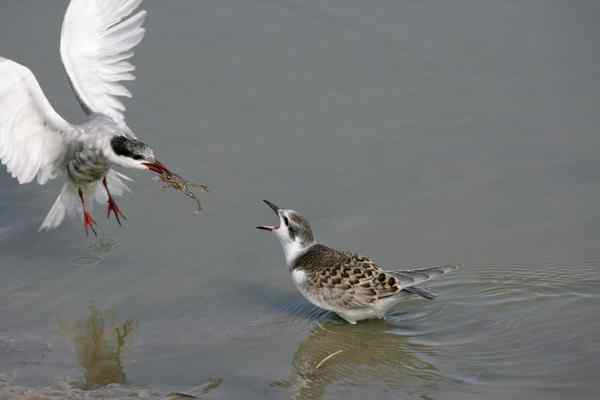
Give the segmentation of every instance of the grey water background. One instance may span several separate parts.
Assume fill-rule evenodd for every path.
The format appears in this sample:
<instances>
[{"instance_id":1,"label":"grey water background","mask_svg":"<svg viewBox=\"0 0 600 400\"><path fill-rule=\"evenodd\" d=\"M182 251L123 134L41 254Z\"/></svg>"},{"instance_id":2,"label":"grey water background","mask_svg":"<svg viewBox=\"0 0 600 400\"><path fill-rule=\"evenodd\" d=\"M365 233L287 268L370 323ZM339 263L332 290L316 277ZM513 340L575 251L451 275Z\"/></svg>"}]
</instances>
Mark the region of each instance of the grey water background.
<instances>
[{"instance_id":1,"label":"grey water background","mask_svg":"<svg viewBox=\"0 0 600 400\"><path fill-rule=\"evenodd\" d=\"M136 52L137 81L130 86L135 98L127 102L129 127L156 149L162 161L184 176L212 187L203 214L193 215L193 205L178 193L166 192L144 172L130 171L133 192L119 201L128 219L122 229L104 218L104 205L94 209L100 228L100 239L86 238L80 221L72 221L49 233L36 232L57 194L60 184L19 186L3 169L0 180L0 371L15 385L39 388L84 376L72 343L60 329L60 322L86 319L90 304L136 322L134 337L121 363L129 385L163 391L184 390L216 377L223 382L206 398L419 398L423 399L596 398L599 389L600 225L600 127L599 29L600 5L594 1L356 1L242 0L170 1L147 0L147 36ZM259 203L264 198L307 215L320 242L369 255L386 267L459 263L463 269L430 285L440 296L435 302L410 301L388 320L349 326L309 305L293 288L277 240L253 226L275 221L271 211ZM58 37L67 1L10 0L0 8L0 54L29 66L56 110L72 122L84 120L66 80L58 53Z\"/></svg>"}]
</instances>

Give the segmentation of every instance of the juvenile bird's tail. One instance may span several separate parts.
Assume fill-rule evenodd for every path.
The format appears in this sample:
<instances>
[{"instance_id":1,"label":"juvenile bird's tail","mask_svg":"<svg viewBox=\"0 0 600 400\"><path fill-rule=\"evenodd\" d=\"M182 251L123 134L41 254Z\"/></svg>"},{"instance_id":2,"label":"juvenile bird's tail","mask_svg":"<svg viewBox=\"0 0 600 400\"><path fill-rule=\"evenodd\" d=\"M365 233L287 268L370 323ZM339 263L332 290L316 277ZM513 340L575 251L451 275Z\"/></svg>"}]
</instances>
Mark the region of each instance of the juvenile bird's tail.
<instances>
[{"instance_id":1,"label":"juvenile bird's tail","mask_svg":"<svg viewBox=\"0 0 600 400\"><path fill-rule=\"evenodd\" d=\"M59 195L48 213L38 231L48 230L58 227L66 217L74 217L83 218L83 212L81 202L79 196L79 187L75 185L68 180L63 186ZM105 203L107 200L107 195L101 181L81 187L83 197L87 207L90 209L94 206L92 200L95 198L98 203ZM121 195L129 189L123 181L132 181L128 177L114 170L109 170L106 176L107 184L112 195L117 196Z\"/></svg>"},{"instance_id":2,"label":"juvenile bird's tail","mask_svg":"<svg viewBox=\"0 0 600 400\"><path fill-rule=\"evenodd\" d=\"M459 267L452 265L447 265L445 266L433 267L401 271L391 271L388 273L395 277L402 291L423 297L431 300L435 298L437 295L427 289L415 286L457 269Z\"/></svg>"},{"instance_id":3,"label":"juvenile bird's tail","mask_svg":"<svg viewBox=\"0 0 600 400\"><path fill-rule=\"evenodd\" d=\"M420 296L426 299L431 300L436 299L437 295L428 289L413 286L403 289L403 291L408 293Z\"/></svg>"}]
</instances>

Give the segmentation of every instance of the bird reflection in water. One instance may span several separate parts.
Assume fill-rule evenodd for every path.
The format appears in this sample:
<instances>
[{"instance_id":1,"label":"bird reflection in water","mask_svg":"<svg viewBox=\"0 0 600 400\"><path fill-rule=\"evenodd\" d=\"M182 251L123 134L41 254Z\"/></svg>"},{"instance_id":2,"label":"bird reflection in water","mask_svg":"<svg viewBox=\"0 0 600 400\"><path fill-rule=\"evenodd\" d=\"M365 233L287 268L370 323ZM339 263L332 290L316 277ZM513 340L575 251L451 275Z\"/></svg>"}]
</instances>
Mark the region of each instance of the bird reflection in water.
<instances>
[{"instance_id":1,"label":"bird reflection in water","mask_svg":"<svg viewBox=\"0 0 600 400\"><path fill-rule=\"evenodd\" d=\"M429 386L439 382L442 376L436 367L424 360L434 352L427 346L410 343L408 337L401 336L388 332L394 327L385 321L371 321L353 326L334 322L327 322L318 324L299 345L293 358L289 379L275 382L274 385L287 389L293 399L322 399L329 385L355 385L381 383L388 389L400 389L404 393L420 393Z\"/></svg>"},{"instance_id":2,"label":"bird reflection in water","mask_svg":"<svg viewBox=\"0 0 600 400\"><path fill-rule=\"evenodd\" d=\"M101 386L115 383L122 384L127 383L123 362L124 353L127 347L131 345L131 341L137 325L133 319L119 320L114 311L102 310L90 304L88 316L80 320L72 321L59 321L59 327L62 334L69 339L76 353L79 364L84 371L83 389L92 389Z\"/></svg>"}]
</instances>

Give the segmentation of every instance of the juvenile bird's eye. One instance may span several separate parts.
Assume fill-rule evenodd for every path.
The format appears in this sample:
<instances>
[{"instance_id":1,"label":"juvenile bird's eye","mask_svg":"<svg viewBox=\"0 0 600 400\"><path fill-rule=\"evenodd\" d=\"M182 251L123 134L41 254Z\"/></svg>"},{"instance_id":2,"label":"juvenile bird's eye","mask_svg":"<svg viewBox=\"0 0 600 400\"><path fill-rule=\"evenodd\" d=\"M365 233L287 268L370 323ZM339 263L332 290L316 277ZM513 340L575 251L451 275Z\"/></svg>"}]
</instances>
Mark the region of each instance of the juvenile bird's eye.
<instances>
[{"instance_id":1,"label":"juvenile bird's eye","mask_svg":"<svg viewBox=\"0 0 600 400\"><path fill-rule=\"evenodd\" d=\"M139 160L143 159L143 156L139 155L134 155L131 157L135 160Z\"/></svg>"},{"instance_id":2,"label":"juvenile bird's eye","mask_svg":"<svg viewBox=\"0 0 600 400\"><path fill-rule=\"evenodd\" d=\"M284 216L283 218L284 222L285 225L288 226L289 226L289 222L288 218Z\"/></svg>"}]
</instances>

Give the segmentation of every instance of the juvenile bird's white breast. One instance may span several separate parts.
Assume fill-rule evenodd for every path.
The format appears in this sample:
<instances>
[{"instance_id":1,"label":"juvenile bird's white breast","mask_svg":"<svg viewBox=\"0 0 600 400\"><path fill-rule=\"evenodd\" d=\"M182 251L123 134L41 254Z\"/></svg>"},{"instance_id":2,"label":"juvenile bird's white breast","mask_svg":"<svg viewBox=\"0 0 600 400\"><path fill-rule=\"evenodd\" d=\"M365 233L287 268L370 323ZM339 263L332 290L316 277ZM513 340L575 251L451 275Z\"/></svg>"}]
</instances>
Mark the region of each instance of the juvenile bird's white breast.
<instances>
[{"instance_id":1,"label":"juvenile bird's white breast","mask_svg":"<svg viewBox=\"0 0 600 400\"><path fill-rule=\"evenodd\" d=\"M296 286L302 295L309 301L313 304L325 310L337 311L325 302L323 302L319 295L309 288L308 276L306 272L295 268L292 272L292 278Z\"/></svg>"},{"instance_id":2,"label":"juvenile bird's white breast","mask_svg":"<svg viewBox=\"0 0 600 400\"><path fill-rule=\"evenodd\" d=\"M286 261L286 263L290 269L296 260L309 249L310 245L301 244L295 241L289 242L291 241L282 241L283 248Z\"/></svg>"},{"instance_id":3,"label":"juvenile bird's white breast","mask_svg":"<svg viewBox=\"0 0 600 400\"><path fill-rule=\"evenodd\" d=\"M294 269L292 272L292 278L295 284L300 287L304 286L304 284L306 280L306 273L303 271L298 269Z\"/></svg>"}]
</instances>

